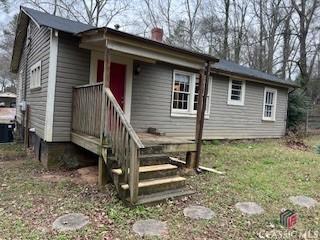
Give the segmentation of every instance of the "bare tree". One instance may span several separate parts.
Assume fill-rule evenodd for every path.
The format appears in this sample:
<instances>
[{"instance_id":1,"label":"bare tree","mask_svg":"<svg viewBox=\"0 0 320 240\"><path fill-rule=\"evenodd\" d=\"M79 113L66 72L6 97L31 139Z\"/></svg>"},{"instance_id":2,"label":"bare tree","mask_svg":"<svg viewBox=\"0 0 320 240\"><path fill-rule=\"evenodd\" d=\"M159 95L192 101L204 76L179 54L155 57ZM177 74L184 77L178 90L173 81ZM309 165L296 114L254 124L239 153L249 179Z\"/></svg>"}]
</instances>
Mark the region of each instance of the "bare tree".
<instances>
[{"instance_id":1,"label":"bare tree","mask_svg":"<svg viewBox=\"0 0 320 240\"><path fill-rule=\"evenodd\" d=\"M241 4L234 0L233 0L234 16L232 23L233 35L233 43L234 55L233 60L237 63L241 62L240 61L240 57L242 46L243 46L244 36L246 33L246 24L245 20L247 13L248 6L249 6L247 1L242 1L242 3Z\"/></svg>"},{"instance_id":2,"label":"bare tree","mask_svg":"<svg viewBox=\"0 0 320 240\"><path fill-rule=\"evenodd\" d=\"M187 24L188 42L188 47L191 48L193 47L194 40L194 36L197 29L198 23L198 17L199 11L202 1L203 0L185 0L184 3L186 10L187 19L188 25Z\"/></svg>"},{"instance_id":3,"label":"bare tree","mask_svg":"<svg viewBox=\"0 0 320 240\"><path fill-rule=\"evenodd\" d=\"M291 8L287 11L286 16L284 20L283 33L282 31L283 42L283 46L282 55L283 55L281 71L281 77L282 79L286 79L287 75L287 67L290 55L292 48L290 42L292 35L292 31L290 23L291 21L292 14L293 8L289 7Z\"/></svg>"},{"instance_id":4,"label":"bare tree","mask_svg":"<svg viewBox=\"0 0 320 240\"><path fill-rule=\"evenodd\" d=\"M267 58L266 71L267 73L271 73L273 72L274 60L275 49L276 39L277 37L281 37L281 34L277 35L277 32L282 22L285 18L281 13L280 11L281 5L282 0L272 0L269 5L265 14L267 17L266 21L267 25L267 34L266 38L267 46Z\"/></svg>"},{"instance_id":5,"label":"bare tree","mask_svg":"<svg viewBox=\"0 0 320 240\"><path fill-rule=\"evenodd\" d=\"M307 39L310 29L310 25L312 21L319 6L319 0L306 1L308 0L300 0L298 4L296 0L291 0L292 4L299 17L299 26L298 35L300 47L300 53L298 64L300 71L302 83L302 87L306 88L308 83L310 79L310 75L312 71L313 64L308 67L307 62Z\"/></svg>"},{"instance_id":6,"label":"bare tree","mask_svg":"<svg viewBox=\"0 0 320 240\"><path fill-rule=\"evenodd\" d=\"M53 15L58 15L78 21L87 23L94 26L107 25L117 16L125 11L129 8L129 0L71 0L50 0L46 1L36 0L25 0L25 2L40 9L45 12L55 14Z\"/></svg>"},{"instance_id":7,"label":"bare tree","mask_svg":"<svg viewBox=\"0 0 320 240\"><path fill-rule=\"evenodd\" d=\"M225 15L224 22L224 32L223 49L223 58L225 59L229 58L229 45L228 41L229 33L229 23L230 5L230 0L224 0Z\"/></svg>"},{"instance_id":8,"label":"bare tree","mask_svg":"<svg viewBox=\"0 0 320 240\"><path fill-rule=\"evenodd\" d=\"M12 87L10 88L15 89L16 83L16 76L10 72L10 68L11 56L12 51L14 42L16 25L18 16L16 14L13 19L9 22L8 26L4 29L3 30L0 36L0 87L0 91L4 91L7 87Z\"/></svg>"}]
</instances>

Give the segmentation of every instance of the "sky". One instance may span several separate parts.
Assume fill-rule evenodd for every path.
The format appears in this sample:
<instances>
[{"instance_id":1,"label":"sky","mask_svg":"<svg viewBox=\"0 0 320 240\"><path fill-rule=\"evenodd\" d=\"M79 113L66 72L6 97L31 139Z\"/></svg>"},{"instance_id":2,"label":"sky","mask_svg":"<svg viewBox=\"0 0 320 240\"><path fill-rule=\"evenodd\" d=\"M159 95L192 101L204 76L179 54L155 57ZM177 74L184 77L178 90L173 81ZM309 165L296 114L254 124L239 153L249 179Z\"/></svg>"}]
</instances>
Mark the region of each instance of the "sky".
<instances>
[{"instance_id":1,"label":"sky","mask_svg":"<svg viewBox=\"0 0 320 240\"><path fill-rule=\"evenodd\" d=\"M7 24L12 18L16 13L18 13L20 5L20 1L16 1L9 4L11 5L10 8L9 7L8 11L4 11L4 9L0 9L0 23L1 29L7 25Z\"/></svg>"}]
</instances>

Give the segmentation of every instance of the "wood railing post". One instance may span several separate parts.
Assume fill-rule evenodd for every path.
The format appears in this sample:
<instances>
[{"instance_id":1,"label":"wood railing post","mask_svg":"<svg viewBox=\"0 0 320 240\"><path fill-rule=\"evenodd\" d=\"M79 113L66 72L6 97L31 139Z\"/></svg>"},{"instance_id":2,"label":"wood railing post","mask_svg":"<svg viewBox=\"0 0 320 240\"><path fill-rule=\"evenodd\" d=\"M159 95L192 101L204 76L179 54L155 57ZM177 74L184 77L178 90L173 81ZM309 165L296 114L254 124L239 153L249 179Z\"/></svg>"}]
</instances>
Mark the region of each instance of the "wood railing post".
<instances>
[{"instance_id":1,"label":"wood railing post","mask_svg":"<svg viewBox=\"0 0 320 240\"><path fill-rule=\"evenodd\" d=\"M200 95L200 89L198 97L200 103L201 101L201 109L198 105L197 112L197 120L196 125L197 123L196 140L196 148L195 165L195 169L199 169L201 155L202 143L203 130L205 115L208 90L209 81L210 73L210 63L208 60L206 68L206 74L203 93L204 94ZM201 80L204 80L203 76Z\"/></svg>"},{"instance_id":2,"label":"wood railing post","mask_svg":"<svg viewBox=\"0 0 320 240\"><path fill-rule=\"evenodd\" d=\"M200 70L199 88L198 97L197 111L196 126L196 130L195 139L197 148L196 149L196 153L187 155L187 159L186 159L188 163L187 166L189 168L196 168L197 164L200 160L201 143L200 134L201 117L203 105L203 97L205 85L205 81L204 76L205 78L204 68Z\"/></svg>"},{"instance_id":3,"label":"wood railing post","mask_svg":"<svg viewBox=\"0 0 320 240\"><path fill-rule=\"evenodd\" d=\"M130 165L129 180L130 200L131 204L135 204L138 200L138 195L139 187L138 189L139 179L139 163L138 158L139 160L139 154L138 149L137 149L132 141L130 141Z\"/></svg>"}]
</instances>

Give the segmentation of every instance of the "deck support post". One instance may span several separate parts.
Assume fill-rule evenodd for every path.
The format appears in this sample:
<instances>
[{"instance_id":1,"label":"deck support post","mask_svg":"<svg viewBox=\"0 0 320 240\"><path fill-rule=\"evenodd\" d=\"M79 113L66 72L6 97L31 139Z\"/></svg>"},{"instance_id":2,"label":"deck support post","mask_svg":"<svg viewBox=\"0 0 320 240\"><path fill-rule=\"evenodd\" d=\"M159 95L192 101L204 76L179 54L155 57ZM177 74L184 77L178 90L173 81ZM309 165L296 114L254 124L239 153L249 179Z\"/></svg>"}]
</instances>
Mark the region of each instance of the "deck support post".
<instances>
[{"instance_id":1,"label":"deck support post","mask_svg":"<svg viewBox=\"0 0 320 240\"><path fill-rule=\"evenodd\" d=\"M99 157L98 170L98 184L100 189L102 190L104 189L103 187L107 184L108 180L107 171L107 167L105 162L102 156Z\"/></svg>"},{"instance_id":2,"label":"deck support post","mask_svg":"<svg viewBox=\"0 0 320 240\"><path fill-rule=\"evenodd\" d=\"M187 152L186 155L186 168L191 169L195 168L196 161L195 163L196 152Z\"/></svg>"},{"instance_id":3,"label":"deck support post","mask_svg":"<svg viewBox=\"0 0 320 240\"><path fill-rule=\"evenodd\" d=\"M194 168L197 169L199 168L201 156L202 142L203 130L205 114L207 102L208 89L210 73L210 63L209 60L206 64L206 71L203 70L205 69L201 69L200 74L199 91L198 106L197 110L196 129L196 148Z\"/></svg>"},{"instance_id":4,"label":"deck support post","mask_svg":"<svg viewBox=\"0 0 320 240\"><path fill-rule=\"evenodd\" d=\"M30 114L30 108L29 104L27 104L25 113L24 114L24 144L25 148L28 148L29 146L29 130Z\"/></svg>"}]
</instances>

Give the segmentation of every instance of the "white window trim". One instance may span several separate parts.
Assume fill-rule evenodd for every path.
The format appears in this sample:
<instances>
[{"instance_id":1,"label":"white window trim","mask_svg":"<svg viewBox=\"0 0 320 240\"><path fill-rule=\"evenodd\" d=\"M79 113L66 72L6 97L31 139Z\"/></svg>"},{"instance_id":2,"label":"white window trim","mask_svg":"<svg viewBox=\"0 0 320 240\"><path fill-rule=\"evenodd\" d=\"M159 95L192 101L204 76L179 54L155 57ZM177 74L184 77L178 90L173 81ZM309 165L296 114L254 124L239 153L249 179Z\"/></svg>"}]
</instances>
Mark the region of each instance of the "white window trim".
<instances>
[{"instance_id":1,"label":"white window trim","mask_svg":"<svg viewBox=\"0 0 320 240\"><path fill-rule=\"evenodd\" d=\"M246 82L245 80L235 79L231 79L230 77L229 81L228 96L228 100L227 104L229 105L244 106L245 98L246 86ZM232 100L231 98L232 86L232 82L233 80L237 81L241 81L242 83L240 100Z\"/></svg>"},{"instance_id":2,"label":"white window trim","mask_svg":"<svg viewBox=\"0 0 320 240\"><path fill-rule=\"evenodd\" d=\"M195 90L195 86L197 74L195 73L178 70L174 70L173 73L172 91L171 108L171 116L174 117L188 117L195 118L197 115L197 111L193 109L194 103ZM188 105L188 109L184 110L180 109L174 109L173 106L174 95L175 77L176 74L180 74L189 75L190 77L190 84L189 89L190 87L190 93ZM206 119L209 119L211 105L212 85L212 77L209 78L208 89L208 109L206 109L205 116Z\"/></svg>"},{"instance_id":3,"label":"white window trim","mask_svg":"<svg viewBox=\"0 0 320 240\"><path fill-rule=\"evenodd\" d=\"M35 63L35 64L31 66L30 71L30 89L33 90L41 88L41 75L42 73L41 60ZM35 86L33 86L32 79L32 70L33 72L36 68L40 68L39 70L40 74L39 72L40 76L38 77L40 78L39 80L39 84Z\"/></svg>"},{"instance_id":4,"label":"white window trim","mask_svg":"<svg viewBox=\"0 0 320 240\"><path fill-rule=\"evenodd\" d=\"M277 89L266 87L265 86L263 100L262 116L262 120L265 121L274 121L272 122L276 121L276 115L277 99ZM272 112L272 116L270 117L266 117L264 116L266 100L266 93L269 92L273 92L274 94L274 107Z\"/></svg>"}]
</instances>

